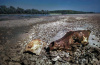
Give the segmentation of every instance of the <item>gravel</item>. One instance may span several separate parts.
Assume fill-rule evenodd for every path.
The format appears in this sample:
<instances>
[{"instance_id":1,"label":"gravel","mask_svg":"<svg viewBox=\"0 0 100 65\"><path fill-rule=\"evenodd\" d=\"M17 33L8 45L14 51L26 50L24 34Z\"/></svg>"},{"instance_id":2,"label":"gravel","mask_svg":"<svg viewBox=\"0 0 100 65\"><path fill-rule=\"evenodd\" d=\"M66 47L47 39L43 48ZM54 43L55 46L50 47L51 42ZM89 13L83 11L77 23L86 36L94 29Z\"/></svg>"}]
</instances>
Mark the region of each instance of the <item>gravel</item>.
<instances>
[{"instance_id":1,"label":"gravel","mask_svg":"<svg viewBox=\"0 0 100 65\"><path fill-rule=\"evenodd\" d=\"M30 18L28 21L27 19L21 20L17 20L1 21L0 24L0 37L1 41L0 46L0 65L54 65L52 64L59 65L94 65L100 65L100 32L99 27L100 29L100 22L99 24L100 18L100 14L95 15L95 14L83 14L78 15L70 15L54 16L48 17L34 18ZM80 30L85 30L83 29L87 30L88 29L92 31L92 32L89 38L89 45L88 45L85 47L81 47L71 54L68 53L63 51L52 51L49 53L46 52L45 49L42 49L42 53L39 55L32 54L26 53L24 53L25 46L32 40L35 39L40 39L47 43L47 46L45 47L49 47L48 46L51 42L56 40L64 36L65 33L69 31ZM6 24L9 23L9 25Z\"/></svg>"}]
</instances>

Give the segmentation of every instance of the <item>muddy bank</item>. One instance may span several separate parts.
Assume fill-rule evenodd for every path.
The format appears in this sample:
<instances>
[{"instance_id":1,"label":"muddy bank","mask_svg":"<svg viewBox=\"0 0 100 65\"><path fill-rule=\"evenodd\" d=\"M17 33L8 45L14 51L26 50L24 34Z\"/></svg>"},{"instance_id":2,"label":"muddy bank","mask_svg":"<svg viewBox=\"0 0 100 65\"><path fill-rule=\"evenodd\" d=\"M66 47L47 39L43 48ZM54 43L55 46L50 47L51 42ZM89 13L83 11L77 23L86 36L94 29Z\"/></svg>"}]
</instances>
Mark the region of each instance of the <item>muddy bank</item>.
<instances>
[{"instance_id":1,"label":"muddy bank","mask_svg":"<svg viewBox=\"0 0 100 65\"><path fill-rule=\"evenodd\" d=\"M27 19L21 20L17 20L1 21L0 24L0 41L1 39L0 48L0 64L3 65L48 65L54 65L52 64L59 65L67 65L65 64L72 65L77 65L94 64L92 65L96 64L99 65L100 63L100 57L99 53L100 49L100 25L99 20L100 22L100 15L95 15L91 14L89 15L85 14L87 15L72 15L54 16L50 17L34 18ZM80 47L75 53L74 51L72 56L71 56L67 53L63 51L57 51L51 52L51 57L49 57L49 56L43 48L43 50L41 55L39 56L32 54L27 53L23 53L25 48L25 45L31 41L33 39L40 39L46 42L47 44L47 46L53 41L58 39L62 37L66 32L74 30L86 30L88 29L92 31L91 36L89 39L89 45L83 48ZM57 58L57 59L55 62L54 60Z\"/></svg>"}]
</instances>

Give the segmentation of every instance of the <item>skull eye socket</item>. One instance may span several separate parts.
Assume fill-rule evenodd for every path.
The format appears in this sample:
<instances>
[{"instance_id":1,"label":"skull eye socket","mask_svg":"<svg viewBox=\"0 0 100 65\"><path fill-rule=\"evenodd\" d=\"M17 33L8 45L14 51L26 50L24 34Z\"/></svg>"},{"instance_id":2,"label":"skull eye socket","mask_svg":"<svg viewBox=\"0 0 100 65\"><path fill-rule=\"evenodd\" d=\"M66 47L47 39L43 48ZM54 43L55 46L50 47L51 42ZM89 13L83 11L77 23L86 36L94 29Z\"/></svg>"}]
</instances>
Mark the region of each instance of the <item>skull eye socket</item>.
<instances>
[{"instance_id":1,"label":"skull eye socket","mask_svg":"<svg viewBox=\"0 0 100 65\"><path fill-rule=\"evenodd\" d=\"M54 42L50 43L53 45L51 46L54 46Z\"/></svg>"},{"instance_id":2,"label":"skull eye socket","mask_svg":"<svg viewBox=\"0 0 100 65\"><path fill-rule=\"evenodd\" d=\"M74 43L81 43L81 42L78 37L73 37Z\"/></svg>"}]
</instances>

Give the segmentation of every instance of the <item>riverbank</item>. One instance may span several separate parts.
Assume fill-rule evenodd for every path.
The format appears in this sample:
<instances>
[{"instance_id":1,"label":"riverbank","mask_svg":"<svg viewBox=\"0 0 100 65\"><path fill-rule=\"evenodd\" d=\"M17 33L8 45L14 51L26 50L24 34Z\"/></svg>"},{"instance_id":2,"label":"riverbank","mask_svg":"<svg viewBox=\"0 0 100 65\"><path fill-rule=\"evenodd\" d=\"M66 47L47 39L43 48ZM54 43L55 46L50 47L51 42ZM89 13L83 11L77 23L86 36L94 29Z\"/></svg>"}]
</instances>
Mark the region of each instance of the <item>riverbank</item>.
<instances>
[{"instance_id":1,"label":"riverbank","mask_svg":"<svg viewBox=\"0 0 100 65\"><path fill-rule=\"evenodd\" d=\"M63 52L54 52L56 53L55 57L62 54L60 53L63 53L63 56L55 62L55 65L72 64L70 65L79 64L97 64L95 63L99 64L100 62L100 60L97 58L100 58L100 55L98 55L100 50L100 31L100 22L99 24L100 18L100 14L82 14L78 15L69 15L51 16L47 17L33 18L26 19L14 20L0 21L0 54L0 64L3 65L29 65L27 64L32 65L40 65L42 64L47 65L45 64L51 65L53 64L52 60L49 58L44 49L43 50L41 55L40 56L28 54L29 53L23 53L25 48L25 45L31 41L33 39L40 39L46 42L48 46L51 42L58 39L62 37L66 32L74 30L87 30L87 29L92 31L91 36L89 39L89 45L83 49L84 48L80 49L84 52L82 56L80 53L81 51L78 49L77 53L79 53L79 55L73 52L75 56L72 56L72 61L68 62L67 60L64 60L64 55L68 54L67 53L62 51ZM95 50L96 50L96 52L92 52Z\"/></svg>"}]
</instances>

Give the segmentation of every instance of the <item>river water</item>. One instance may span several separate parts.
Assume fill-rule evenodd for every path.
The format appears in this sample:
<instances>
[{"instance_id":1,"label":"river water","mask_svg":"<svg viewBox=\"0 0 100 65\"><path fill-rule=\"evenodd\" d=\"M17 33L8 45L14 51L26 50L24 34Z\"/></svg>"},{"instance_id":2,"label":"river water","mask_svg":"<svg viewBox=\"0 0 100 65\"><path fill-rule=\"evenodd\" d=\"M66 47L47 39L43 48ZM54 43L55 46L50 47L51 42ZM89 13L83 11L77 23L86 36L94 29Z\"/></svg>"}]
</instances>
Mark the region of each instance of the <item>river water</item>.
<instances>
[{"instance_id":1,"label":"river water","mask_svg":"<svg viewBox=\"0 0 100 65\"><path fill-rule=\"evenodd\" d=\"M19 19L32 18L36 18L48 16L52 16L49 14L1 14L0 17L0 21L5 20L10 20Z\"/></svg>"}]
</instances>

